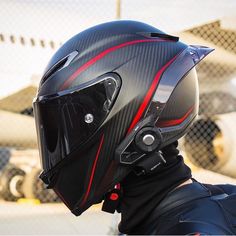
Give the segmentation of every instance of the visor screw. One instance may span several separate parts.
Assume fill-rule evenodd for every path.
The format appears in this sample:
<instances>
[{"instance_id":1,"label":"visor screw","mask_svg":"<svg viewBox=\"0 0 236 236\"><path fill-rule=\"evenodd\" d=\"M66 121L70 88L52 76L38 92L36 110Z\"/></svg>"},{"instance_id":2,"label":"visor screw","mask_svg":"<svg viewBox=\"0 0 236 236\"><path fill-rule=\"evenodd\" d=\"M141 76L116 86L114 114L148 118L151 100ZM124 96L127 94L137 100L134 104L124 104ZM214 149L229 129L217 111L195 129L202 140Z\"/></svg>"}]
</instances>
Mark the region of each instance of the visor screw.
<instances>
[{"instance_id":1,"label":"visor screw","mask_svg":"<svg viewBox=\"0 0 236 236\"><path fill-rule=\"evenodd\" d=\"M89 124L90 123L92 123L94 119L94 116L92 114L88 113L89 114L86 114L84 118L85 122Z\"/></svg>"},{"instance_id":2,"label":"visor screw","mask_svg":"<svg viewBox=\"0 0 236 236\"><path fill-rule=\"evenodd\" d=\"M150 134L145 134L147 135L144 135L143 139L143 143L149 146L153 144L155 140L155 137L154 136Z\"/></svg>"}]
</instances>

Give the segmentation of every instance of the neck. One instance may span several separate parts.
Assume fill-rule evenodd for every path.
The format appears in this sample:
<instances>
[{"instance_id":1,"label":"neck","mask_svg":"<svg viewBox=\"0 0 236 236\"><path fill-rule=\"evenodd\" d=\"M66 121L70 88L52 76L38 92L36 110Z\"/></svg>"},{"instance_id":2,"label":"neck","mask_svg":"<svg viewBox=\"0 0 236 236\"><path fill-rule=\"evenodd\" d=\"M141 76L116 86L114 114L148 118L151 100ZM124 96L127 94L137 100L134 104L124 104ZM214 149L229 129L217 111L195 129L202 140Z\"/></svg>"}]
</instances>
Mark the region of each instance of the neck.
<instances>
[{"instance_id":1,"label":"neck","mask_svg":"<svg viewBox=\"0 0 236 236\"><path fill-rule=\"evenodd\" d=\"M153 175L136 176L133 172L128 175L122 183L123 195L120 211L121 209L121 221L119 227L120 232L130 234L140 234L139 229L142 225L148 218L152 212L164 198L167 193L181 185L191 178L191 170L184 164L182 156L179 157L176 145L170 153L171 148L168 148L167 152L163 152L164 156L167 161L167 165L160 167Z\"/></svg>"}]
</instances>

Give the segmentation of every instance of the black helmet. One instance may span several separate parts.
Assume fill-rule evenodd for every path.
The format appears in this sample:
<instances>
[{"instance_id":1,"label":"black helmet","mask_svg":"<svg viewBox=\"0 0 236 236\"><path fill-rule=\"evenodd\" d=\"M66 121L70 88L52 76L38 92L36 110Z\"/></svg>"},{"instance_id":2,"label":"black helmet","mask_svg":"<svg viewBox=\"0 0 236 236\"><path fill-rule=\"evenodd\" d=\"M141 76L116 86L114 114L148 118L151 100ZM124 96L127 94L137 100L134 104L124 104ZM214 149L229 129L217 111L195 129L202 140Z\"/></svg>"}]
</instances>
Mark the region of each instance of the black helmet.
<instances>
[{"instance_id":1,"label":"black helmet","mask_svg":"<svg viewBox=\"0 0 236 236\"><path fill-rule=\"evenodd\" d=\"M78 34L65 43L56 53L49 63L41 80L37 96L34 101L34 109L42 167L43 171L40 177L49 187L53 189L75 215L79 215L93 204L101 201L106 193L120 181L139 163L147 158L150 153L158 152L165 146L182 137L198 113L198 84L195 65L209 53L212 49L200 46L189 46L179 41L177 37L171 36L149 25L134 21L116 21L99 25L88 29Z\"/></svg>"}]
</instances>

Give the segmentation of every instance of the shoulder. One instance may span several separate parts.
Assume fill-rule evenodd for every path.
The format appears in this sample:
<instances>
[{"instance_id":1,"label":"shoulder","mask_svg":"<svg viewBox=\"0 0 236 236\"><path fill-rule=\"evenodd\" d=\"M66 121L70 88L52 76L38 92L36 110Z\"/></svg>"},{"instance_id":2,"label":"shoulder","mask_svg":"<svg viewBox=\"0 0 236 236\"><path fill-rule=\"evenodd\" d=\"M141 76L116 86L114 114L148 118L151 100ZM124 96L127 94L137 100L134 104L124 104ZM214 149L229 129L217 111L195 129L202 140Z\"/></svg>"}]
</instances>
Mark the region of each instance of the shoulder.
<instances>
[{"instance_id":1,"label":"shoulder","mask_svg":"<svg viewBox=\"0 0 236 236\"><path fill-rule=\"evenodd\" d=\"M222 189L225 193L230 194L236 194L236 185L226 184L221 184L217 185L214 185Z\"/></svg>"},{"instance_id":2,"label":"shoulder","mask_svg":"<svg viewBox=\"0 0 236 236\"><path fill-rule=\"evenodd\" d=\"M196 182L195 183L184 186L173 192L163 200L162 205L165 205L164 209L160 209L160 205L156 210L156 234L189 234L197 232L205 234L231 234L235 234L235 228L232 227L232 224L227 221L226 218L231 221L236 222L236 218L235 214L236 210L236 186L228 184L222 185L217 185L203 184ZM168 225L164 223L168 221Z\"/></svg>"}]
</instances>

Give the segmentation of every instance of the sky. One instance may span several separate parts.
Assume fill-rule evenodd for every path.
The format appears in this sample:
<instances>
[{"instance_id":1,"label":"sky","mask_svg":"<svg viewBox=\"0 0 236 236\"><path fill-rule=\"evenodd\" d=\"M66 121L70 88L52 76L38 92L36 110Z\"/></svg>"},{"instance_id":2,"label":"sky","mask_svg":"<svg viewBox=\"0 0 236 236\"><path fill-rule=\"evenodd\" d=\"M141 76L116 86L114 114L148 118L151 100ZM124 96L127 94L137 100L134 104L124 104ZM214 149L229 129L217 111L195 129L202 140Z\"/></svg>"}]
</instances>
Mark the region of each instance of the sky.
<instances>
[{"instance_id":1,"label":"sky","mask_svg":"<svg viewBox=\"0 0 236 236\"><path fill-rule=\"evenodd\" d=\"M115 19L116 11L116 0L27 0L0 0L0 31L12 33L32 35L40 37L44 36L46 37L57 38L62 40L71 36L86 28L96 24ZM172 32L176 32L209 21L226 16L235 15L236 9L236 0L144 0L121 0L121 15L122 19L131 19L143 21L151 24L165 31Z\"/></svg>"}]
</instances>

